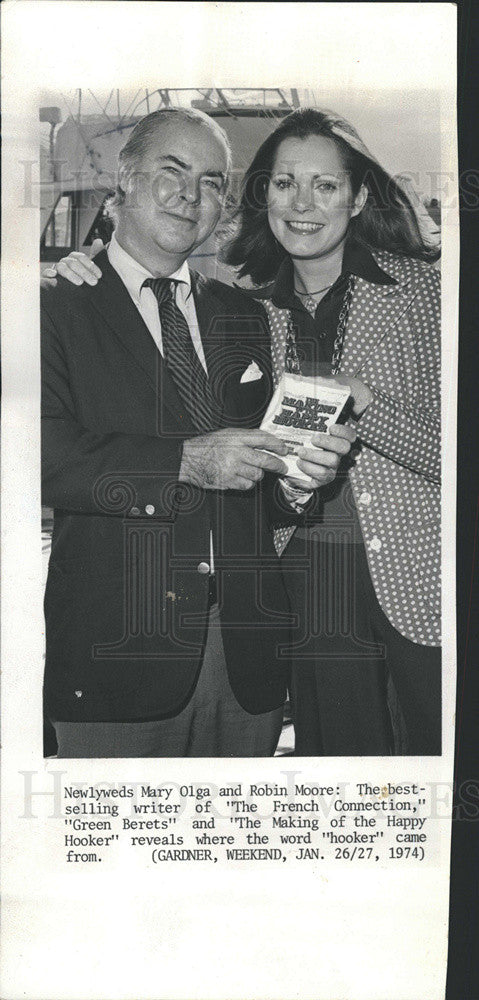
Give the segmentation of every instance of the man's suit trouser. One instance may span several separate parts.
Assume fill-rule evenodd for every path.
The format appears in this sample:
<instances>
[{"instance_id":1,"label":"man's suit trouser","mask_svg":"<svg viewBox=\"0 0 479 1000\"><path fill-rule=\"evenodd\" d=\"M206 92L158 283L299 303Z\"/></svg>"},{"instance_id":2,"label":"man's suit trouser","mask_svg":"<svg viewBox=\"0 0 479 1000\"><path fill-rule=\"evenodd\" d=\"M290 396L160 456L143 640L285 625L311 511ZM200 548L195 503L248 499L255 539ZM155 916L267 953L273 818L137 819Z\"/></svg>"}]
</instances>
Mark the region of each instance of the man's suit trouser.
<instances>
[{"instance_id":1,"label":"man's suit trouser","mask_svg":"<svg viewBox=\"0 0 479 1000\"><path fill-rule=\"evenodd\" d=\"M211 609L203 662L194 694L184 709L172 718L133 723L105 722L88 722L82 723L54 722L58 743L58 758L144 757L266 757L274 754L281 733L283 712L282 708L258 715L249 714L237 702L228 679L220 625L218 605L214 604Z\"/></svg>"}]
</instances>

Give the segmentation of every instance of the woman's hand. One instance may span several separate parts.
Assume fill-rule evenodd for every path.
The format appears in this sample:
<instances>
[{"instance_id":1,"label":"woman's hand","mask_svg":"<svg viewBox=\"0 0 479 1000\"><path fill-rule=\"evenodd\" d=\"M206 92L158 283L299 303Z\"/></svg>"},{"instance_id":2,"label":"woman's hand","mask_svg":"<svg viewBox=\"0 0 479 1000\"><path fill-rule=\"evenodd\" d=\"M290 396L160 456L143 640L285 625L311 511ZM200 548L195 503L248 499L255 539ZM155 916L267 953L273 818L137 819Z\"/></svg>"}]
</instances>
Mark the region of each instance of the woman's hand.
<instances>
[{"instance_id":1,"label":"woman's hand","mask_svg":"<svg viewBox=\"0 0 479 1000\"><path fill-rule=\"evenodd\" d=\"M94 264L93 259L96 255L104 249L104 245L101 239L97 238L93 242L88 253L76 251L71 252L68 256L63 258L54 266L47 268L42 272L45 277L54 277L58 274L72 283L79 286L85 282L91 285L96 285L98 281L102 276L101 270Z\"/></svg>"},{"instance_id":2,"label":"woman's hand","mask_svg":"<svg viewBox=\"0 0 479 1000\"><path fill-rule=\"evenodd\" d=\"M374 398L371 390L369 386L356 377L345 375L337 375L333 377L335 381L350 388L353 406L352 411L353 415L358 418L363 414Z\"/></svg>"},{"instance_id":3,"label":"woman's hand","mask_svg":"<svg viewBox=\"0 0 479 1000\"><path fill-rule=\"evenodd\" d=\"M305 490L318 488L327 485L335 479L341 459L347 455L356 439L356 430L346 425L335 424L330 427L328 433L315 433L312 438L313 448L301 448L298 452L298 466L311 480L310 484L300 480L294 480L288 477L289 482Z\"/></svg>"}]
</instances>

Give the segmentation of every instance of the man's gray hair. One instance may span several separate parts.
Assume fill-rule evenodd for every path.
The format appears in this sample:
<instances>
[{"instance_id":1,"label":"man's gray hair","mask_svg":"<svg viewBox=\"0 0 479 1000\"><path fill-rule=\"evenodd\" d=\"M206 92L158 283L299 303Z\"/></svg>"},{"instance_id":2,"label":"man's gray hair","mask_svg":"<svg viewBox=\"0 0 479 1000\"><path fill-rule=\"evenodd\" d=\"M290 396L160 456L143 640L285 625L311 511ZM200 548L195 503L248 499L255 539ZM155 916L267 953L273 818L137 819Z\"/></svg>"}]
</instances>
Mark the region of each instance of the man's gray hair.
<instances>
[{"instance_id":1,"label":"man's gray hair","mask_svg":"<svg viewBox=\"0 0 479 1000\"><path fill-rule=\"evenodd\" d=\"M192 108L172 107L158 110L147 115L138 122L133 129L126 143L120 152L118 162L117 182L115 192L107 202L106 209L111 218L116 220L118 216L118 210L126 201L125 182L137 170L142 157L157 136L159 128L175 120L181 123L190 123L205 126L218 138L224 143L227 154L227 180L231 171L232 165L232 155L230 143L227 135L223 128L212 118L203 112Z\"/></svg>"}]
</instances>

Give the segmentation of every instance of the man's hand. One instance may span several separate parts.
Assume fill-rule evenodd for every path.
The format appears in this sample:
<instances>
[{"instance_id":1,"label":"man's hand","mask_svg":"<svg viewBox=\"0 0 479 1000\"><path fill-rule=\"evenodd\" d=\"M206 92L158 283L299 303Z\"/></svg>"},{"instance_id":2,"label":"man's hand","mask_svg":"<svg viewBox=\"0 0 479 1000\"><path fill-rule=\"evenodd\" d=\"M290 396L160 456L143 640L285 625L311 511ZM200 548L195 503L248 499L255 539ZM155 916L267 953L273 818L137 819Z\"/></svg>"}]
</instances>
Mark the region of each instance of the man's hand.
<instances>
[{"instance_id":1,"label":"man's hand","mask_svg":"<svg viewBox=\"0 0 479 1000\"><path fill-rule=\"evenodd\" d=\"M104 249L104 245L101 239L95 239L90 248L89 254L78 251L71 252L68 256L63 258L53 267L46 268L43 272L43 276L48 277L54 277L58 274L72 283L79 286L85 282L91 285L96 285L98 281L102 276L101 270L94 264L93 259L100 251Z\"/></svg>"},{"instance_id":2,"label":"man's hand","mask_svg":"<svg viewBox=\"0 0 479 1000\"><path fill-rule=\"evenodd\" d=\"M304 481L288 479L294 485L306 490L319 488L333 481L336 475L341 459L348 454L356 438L356 430L346 425L335 424L330 426L328 433L316 433L312 438L313 448L301 448L298 453L298 467L306 474L311 477L311 483L307 485Z\"/></svg>"},{"instance_id":3,"label":"man's hand","mask_svg":"<svg viewBox=\"0 0 479 1000\"><path fill-rule=\"evenodd\" d=\"M286 466L276 455L287 455L287 447L276 437L269 433L258 430L244 430L229 428L185 440L183 447L183 456L179 474L179 481L187 482L206 489L217 490L249 490L264 477L264 472L269 471L283 476L286 471ZM260 449L266 449L276 454L268 454Z\"/></svg>"}]
</instances>

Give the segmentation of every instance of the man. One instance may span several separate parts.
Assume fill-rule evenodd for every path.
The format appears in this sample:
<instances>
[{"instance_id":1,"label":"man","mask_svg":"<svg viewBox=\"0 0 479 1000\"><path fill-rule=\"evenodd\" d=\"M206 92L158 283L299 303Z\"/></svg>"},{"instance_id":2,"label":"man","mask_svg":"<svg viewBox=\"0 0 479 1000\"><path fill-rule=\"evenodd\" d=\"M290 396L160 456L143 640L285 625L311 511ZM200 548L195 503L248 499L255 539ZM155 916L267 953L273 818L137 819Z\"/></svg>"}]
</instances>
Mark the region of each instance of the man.
<instances>
[{"instance_id":1,"label":"man","mask_svg":"<svg viewBox=\"0 0 479 1000\"><path fill-rule=\"evenodd\" d=\"M296 520L295 501L277 485L285 449L273 436L257 430L271 392L271 363L268 332L261 307L234 289L190 273L185 260L214 231L221 214L231 162L225 133L202 113L177 109L153 113L137 124L121 154L115 204L116 230L108 250L96 258L104 277L96 286L73 287L62 281L44 289L42 305L43 397L42 409L44 503L56 509L46 596L47 651L45 681L45 710L55 726L60 756L265 756L274 753L281 726L288 667L280 648L286 645L290 620L270 526ZM302 456L314 487L330 481L353 435L344 427Z\"/></svg>"}]
</instances>

